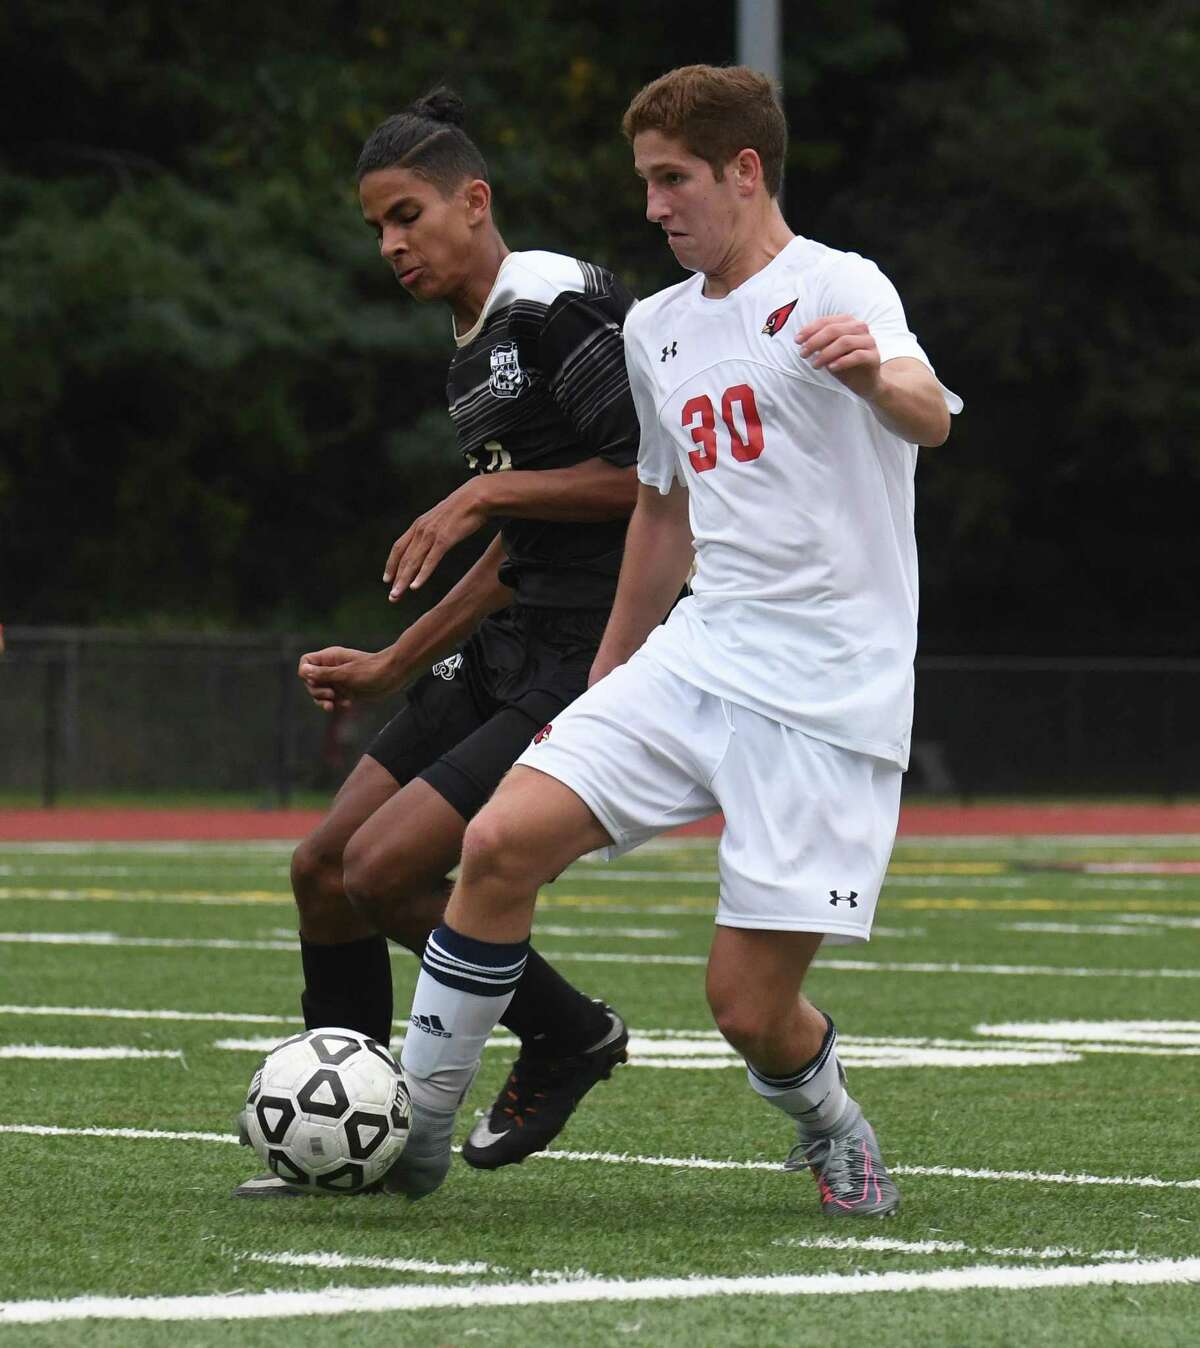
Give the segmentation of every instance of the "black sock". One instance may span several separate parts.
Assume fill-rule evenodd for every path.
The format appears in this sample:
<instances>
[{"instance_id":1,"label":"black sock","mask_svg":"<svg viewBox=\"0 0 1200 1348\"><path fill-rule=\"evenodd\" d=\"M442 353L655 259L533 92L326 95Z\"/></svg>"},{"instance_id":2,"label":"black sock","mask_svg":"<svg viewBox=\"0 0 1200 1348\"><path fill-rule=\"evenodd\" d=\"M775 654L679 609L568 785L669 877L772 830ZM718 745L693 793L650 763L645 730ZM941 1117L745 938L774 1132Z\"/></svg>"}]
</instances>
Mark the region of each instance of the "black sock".
<instances>
[{"instance_id":1,"label":"black sock","mask_svg":"<svg viewBox=\"0 0 1200 1348\"><path fill-rule=\"evenodd\" d=\"M603 1037L609 1025L608 1016L601 1006L572 986L531 947L528 953L525 969L510 1003L500 1023L519 1037L524 1046L536 1052L556 1056L567 1056L584 1051Z\"/></svg>"},{"instance_id":2,"label":"black sock","mask_svg":"<svg viewBox=\"0 0 1200 1348\"><path fill-rule=\"evenodd\" d=\"M301 935L301 953L305 985L300 998L306 1029L337 1026L356 1030L387 1046L390 1037L393 1008L391 967L386 937L379 935L354 941L329 945L308 943Z\"/></svg>"}]
</instances>

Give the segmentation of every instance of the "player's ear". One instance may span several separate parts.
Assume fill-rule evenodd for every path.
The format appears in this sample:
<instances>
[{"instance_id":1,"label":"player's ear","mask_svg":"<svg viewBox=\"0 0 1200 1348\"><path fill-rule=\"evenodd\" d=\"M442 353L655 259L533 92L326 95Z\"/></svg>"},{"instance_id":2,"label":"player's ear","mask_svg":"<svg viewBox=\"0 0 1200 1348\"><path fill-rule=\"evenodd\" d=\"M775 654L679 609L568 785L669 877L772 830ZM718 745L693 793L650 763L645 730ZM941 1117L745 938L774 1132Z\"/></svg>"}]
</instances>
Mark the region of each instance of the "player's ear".
<instances>
[{"instance_id":1,"label":"player's ear","mask_svg":"<svg viewBox=\"0 0 1200 1348\"><path fill-rule=\"evenodd\" d=\"M738 152L733 161L732 168L735 185L741 195L750 195L763 180L761 160L756 150L749 148L745 148Z\"/></svg>"},{"instance_id":2,"label":"player's ear","mask_svg":"<svg viewBox=\"0 0 1200 1348\"><path fill-rule=\"evenodd\" d=\"M464 185L463 192L467 206L469 223L474 224L480 223L490 215L491 193L490 185L484 179L472 179Z\"/></svg>"}]
</instances>

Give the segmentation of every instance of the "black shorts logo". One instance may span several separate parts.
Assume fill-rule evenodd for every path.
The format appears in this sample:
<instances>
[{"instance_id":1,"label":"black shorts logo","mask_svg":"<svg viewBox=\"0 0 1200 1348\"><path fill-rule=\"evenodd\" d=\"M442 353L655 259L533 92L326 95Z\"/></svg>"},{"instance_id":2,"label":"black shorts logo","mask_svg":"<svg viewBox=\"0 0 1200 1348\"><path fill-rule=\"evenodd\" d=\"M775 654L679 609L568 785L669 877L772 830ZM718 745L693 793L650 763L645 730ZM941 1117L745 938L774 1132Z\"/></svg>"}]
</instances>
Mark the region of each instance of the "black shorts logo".
<instances>
[{"instance_id":1,"label":"black shorts logo","mask_svg":"<svg viewBox=\"0 0 1200 1348\"><path fill-rule=\"evenodd\" d=\"M432 666L431 671L437 677L446 681L452 680L463 662L463 655L458 653L436 663Z\"/></svg>"},{"instance_id":2,"label":"black shorts logo","mask_svg":"<svg viewBox=\"0 0 1200 1348\"><path fill-rule=\"evenodd\" d=\"M857 902L858 894L856 891L851 891L846 895L841 895L835 890L831 890L829 904L835 907L842 902L848 903L851 908L857 908L858 904Z\"/></svg>"}]
</instances>

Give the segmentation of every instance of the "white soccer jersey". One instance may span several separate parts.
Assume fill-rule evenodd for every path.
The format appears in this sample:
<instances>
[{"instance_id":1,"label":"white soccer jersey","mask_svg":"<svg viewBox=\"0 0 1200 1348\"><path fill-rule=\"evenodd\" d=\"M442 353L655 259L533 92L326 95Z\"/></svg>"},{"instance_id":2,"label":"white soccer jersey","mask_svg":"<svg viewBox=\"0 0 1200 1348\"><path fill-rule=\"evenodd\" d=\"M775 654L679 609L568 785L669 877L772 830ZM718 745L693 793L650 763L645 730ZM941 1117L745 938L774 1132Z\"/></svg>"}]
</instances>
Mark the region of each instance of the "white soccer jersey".
<instances>
[{"instance_id":1,"label":"white soccer jersey","mask_svg":"<svg viewBox=\"0 0 1200 1348\"><path fill-rule=\"evenodd\" d=\"M918 592L913 506L916 448L881 426L866 403L824 369L814 369L792 339L800 327L821 316L848 313L868 323L883 361L908 356L930 363L907 325L897 291L873 262L797 236L770 263L724 298L705 298L702 274L640 302L625 320L626 361L641 426L638 478L666 494L677 479L687 487L698 562L692 593L647 640L646 651L680 676L728 701L751 708L819 739L908 766ZM942 390L951 413L962 409L957 395Z\"/></svg>"}]
</instances>

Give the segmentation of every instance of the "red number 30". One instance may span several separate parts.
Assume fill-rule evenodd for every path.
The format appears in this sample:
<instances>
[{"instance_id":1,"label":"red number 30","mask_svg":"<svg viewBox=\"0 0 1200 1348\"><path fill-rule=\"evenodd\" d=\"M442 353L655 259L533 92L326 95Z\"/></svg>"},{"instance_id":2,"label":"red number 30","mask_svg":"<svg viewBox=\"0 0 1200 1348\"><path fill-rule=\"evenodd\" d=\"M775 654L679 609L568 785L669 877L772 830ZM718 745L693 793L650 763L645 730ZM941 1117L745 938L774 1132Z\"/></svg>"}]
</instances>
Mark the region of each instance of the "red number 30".
<instances>
[{"instance_id":1,"label":"red number 30","mask_svg":"<svg viewBox=\"0 0 1200 1348\"><path fill-rule=\"evenodd\" d=\"M745 462L758 458L764 447L763 431L753 389L745 383L726 388L721 399L721 416L729 432L734 461ZM706 394L690 398L682 408L682 426L689 430L693 440L700 448L689 452L689 459L698 473L715 467L717 462L717 442L715 413L712 401ZM740 406L745 428L744 437L739 429L734 414L735 404Z\"/></svg>"}]
</instances>

